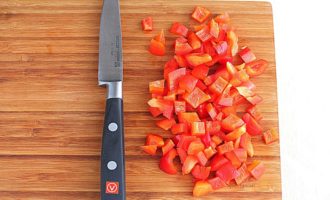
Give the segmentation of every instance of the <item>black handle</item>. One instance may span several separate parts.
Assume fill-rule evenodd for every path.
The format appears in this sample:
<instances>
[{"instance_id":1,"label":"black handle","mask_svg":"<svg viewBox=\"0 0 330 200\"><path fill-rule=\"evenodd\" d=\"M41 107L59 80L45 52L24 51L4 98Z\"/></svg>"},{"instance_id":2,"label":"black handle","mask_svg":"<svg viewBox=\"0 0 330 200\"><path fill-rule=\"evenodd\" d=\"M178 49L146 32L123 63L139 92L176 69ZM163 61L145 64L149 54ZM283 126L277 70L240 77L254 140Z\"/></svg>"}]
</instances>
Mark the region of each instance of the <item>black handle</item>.
<instances>
[{"instance_id":1,"label":"black handle","mask_svg":"<svg viewBox=\"0 0 330 200\"><path fill-rule=\"evenodd\" d=\"M118 98L112 98L108 100L107 98L104 124L102 145L101 164L101 200L126 200L125 183L125 170L124 147L123 110L123 103L122 99Z\"/></svg>"}]
</instances>

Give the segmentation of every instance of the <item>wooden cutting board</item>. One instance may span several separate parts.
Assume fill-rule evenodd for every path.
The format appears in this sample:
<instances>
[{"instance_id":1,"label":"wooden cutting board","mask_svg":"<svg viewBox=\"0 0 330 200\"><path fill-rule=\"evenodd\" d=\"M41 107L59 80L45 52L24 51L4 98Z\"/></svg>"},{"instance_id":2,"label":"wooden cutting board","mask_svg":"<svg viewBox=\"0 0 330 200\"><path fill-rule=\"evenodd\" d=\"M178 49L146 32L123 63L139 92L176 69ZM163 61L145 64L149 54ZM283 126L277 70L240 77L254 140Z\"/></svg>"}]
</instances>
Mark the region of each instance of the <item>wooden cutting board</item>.
<instances>
[{"instance_id":1,"label":"wooden cutting board","mask_svg":"<svg viewBox=\"0 0 330 200\"><path fill-rule=\"evenodd\" d=\"M106 90L97 86L98 43L99 23L102 0L15 0L0 2L0 200L45 200L70 200L74 199L87 200L99 199L99 159ZM190 23L189 15L196 4L206 6L214 13L229 12L240 39L240 46L248 45L259 58L266 59L271 63L265 74L255 80L259 94L264 97L264 102L260 107L265 117L261 124L266 128L278 127L276 80L274 52L272 9L270 4L265 2L250 2L178 0L155 0L151 1L121 0L124 58L125 131L127 172L127 200L153 199L174 200L193 199L191 193L193 184L190 176L170 176L163 173L158 169L158 158L151 158L140 151L139 146L143 144L147 132L163 132L154 126L154 119L147 113L148 81L160 79L163 65L169 57L156 57L149 54L147 49L150 38L159 32L161 28L168 29L173 21ZM262 160L268 169L259 182L250 182L241 186L229 187L203 198L228 200L249 199L259 200L270 199L281 199L280 156L279 145L265 146L260 139L255 139L256 149L256 158ZM147 16L153 16L155 29L152 33L142 33L139 20ZM174 39L173 35L166 33L169 51Z\"/></svg>"}]
</instances>

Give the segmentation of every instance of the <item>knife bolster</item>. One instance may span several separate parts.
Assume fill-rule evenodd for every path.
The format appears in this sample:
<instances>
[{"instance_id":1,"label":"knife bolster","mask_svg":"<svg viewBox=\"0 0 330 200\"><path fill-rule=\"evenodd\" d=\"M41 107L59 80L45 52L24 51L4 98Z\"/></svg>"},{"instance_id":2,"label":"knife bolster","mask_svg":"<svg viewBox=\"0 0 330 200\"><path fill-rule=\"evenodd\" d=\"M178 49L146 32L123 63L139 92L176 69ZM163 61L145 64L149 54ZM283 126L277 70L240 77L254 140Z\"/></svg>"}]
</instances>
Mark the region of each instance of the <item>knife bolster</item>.
<instances>
[{"instance_id":1,"label":"knife bolster","mask_svg":"<svg viewBox=\"0 0 330 200\"><path fill-rule=\"evenodd\" d=\"M107 99L117 98L122 99L122 81L117 81L113 82L99 82L99 86L100 85L106 86L107 90Z\"/></svg>"}]
</instances>

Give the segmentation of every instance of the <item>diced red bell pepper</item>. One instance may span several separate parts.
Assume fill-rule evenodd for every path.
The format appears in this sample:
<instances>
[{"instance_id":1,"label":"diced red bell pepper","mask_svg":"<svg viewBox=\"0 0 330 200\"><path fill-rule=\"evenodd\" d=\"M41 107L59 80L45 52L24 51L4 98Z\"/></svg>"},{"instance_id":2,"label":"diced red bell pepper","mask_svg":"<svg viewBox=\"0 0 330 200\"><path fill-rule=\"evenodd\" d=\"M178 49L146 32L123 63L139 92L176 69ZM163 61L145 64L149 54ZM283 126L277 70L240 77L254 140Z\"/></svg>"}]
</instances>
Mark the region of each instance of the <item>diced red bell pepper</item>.
<instances>
[{"instance_id":1,"label":"diced red bell pepper","mask_svg":"<svg viewBox=\"0 0 330 200\"><path fill-rule=\"evenodd\" d=\"M256 56L254 54L248 47L244 47L244 49L243 47L239 53L238 53L239 55L245 63L248 63L253 61L256 60Z\"/></svg>"},{"instance_id":2,"label":"diced red bell pepper","mask_svg":"<svg viewBox=\"0 0 330 200\"><path fill-rule=\"evenodd\" d=\"M223 141L220 137L221 136L215 135L213 135L211 139L217 146L221 144Z\"/></svg>"},{"instance_id":3,"label":"diced red bell pepper","mask_svg":"<svg viewBox=\"0 0 330 200\"><path fill-rule=\"evenodd\" d=\"M212 119L212 120L216 120L215 119L218 113L217 112L212 103L208 103L206 106L206 109L209 115Z\"/></svg>"},{"instance_id":4,"label":"diced red bell pepper","mask_svg":"<svg viewBox=\"0 0 330 200\"><path fill-rule=\"evenodd\" d=\"M190 143L187 151L188 155L195 155L199 152L204 150L205 149L205 145L199 140L195 140Z\"/></svg>"},{"instance_id":5,"label":"diced red bell pepper","mask_svg":"<svg viewBox=\"0 0 330 200\"><path fill-rule=\"evenodd\" d=\"M201 65L196 67L192 70L191 74L197 78L201 80L203 80L207 77L209 70L209 68L207 66Z\"/></svg>"},{"instance_id":6,"label":"diced red bell pepper","mask_svg":"<svg viewBox=\"0 0 330 200\"><path fill-rule=\"evenodd\" d=\"M233 66L235 67L237 71L243 70L245 67L245 63L243 63L241 64Z\"/></svg>"},{"instance_id":7,"label":"diced red bell pepper","mask_svg":"<svg viewBox=\"0 0 330 200\"><path fill-rule=\"evenodd\" d=\"M160 33L151 40L149 48L149 52L153 54L153 55L160 56L164 56L165 54L165 38L163 29Z\"/></svg>"},{"instance_id":8,"label":"diced red bell pepper","mask_svg":"<svg viewBox=\"0 0 330 200\"><path fill-rule=\"evenodd\" d=\"M240 118L237 116L233 114L229 114L226 118L222 120L221 125L222 128L228 131L232 131L239 127L243 126L244 125L244 121Z\"/></svg>"},{"instance_id":9,"label":"diced red bell pepper","mask_svg":"<svg viewBox=\"0 0 330 200\"><path fill-rule=\"evenodd\" d=\"M218 38L217 38L213 41L217 42L226 41L226 33L227 35L226 31L222 28L223 27L219 25L219 29L220 27Z\"/></svg>"},{"instance_id":10,"label":"diced red bell pepper","mask_svg":"<svg viewBox=\"0 0 330 200\"><path fill-rule=\"evenodd\" d=\"M171 72L176 70L179 66L176 60L177 59L172 58L171 60L167 61L164 67L164 77L167 81L168 79L168 74Z\"/></svg>"},{"instance_id":11,"label":"diced red bell pepper","mask_svg":"<svg viewBox=\"0 0 330 200\"><path fill-rule=\"evenodd\" d=\"M204 152L204 156L205 155L207 159L209 159L214 156L217 152L215 149L210 146L206 148L205 148L203 152Z\"/></svg>"},{"instance_id":12,"label":"diced red bell pepper","mask_svg":"<svg viewBox=\"0 0 330 200\"><path fill-rule=\"evenodd\" d=\"M176 93L174 92L169 92L168 95L167 95L163 97L165 99L163 100L168 100L173 102L174 100L175 102L176 97ZM171 118L170 116L169 118Z\"/></svg>"},{"instance_id":13,"label":"diced red bell pepper","mask_svg":"<svg viewBox=\"0 0 330 200\"><path fill-rule=\"evenodd\" d=\"M192 92L194 89L198 81L199 80L195 77L189 74L188 74L184 76L180 79L179 84L179 88L186 90L188 92Z\"/></svg>"},{"instance_id":14,"label":"diced red bell pepper","mask_svg":"<svg viewBox=\"0 0 330 200\"><path fill-rule=\"evenodd\" d=\"M236 88L240 95L241 95L246 98L249 97L254 96L255 94L254 92L246 87L242 87L244 86L240 87L236 87Z\"/></svg>"},{"instance_id":15,"label":"diced red bell pepper","mask_svg":"<svg viewBox=\"0 0 330 200\"><path fill-rule=\"evenodd\" d=\"M174 106L175 114L178 114L180 112L186 112L186 105L185 101L174 101Z\"/></svg>"},{"instance_id":16,"label":"diced red bell pepper","mask_svg":"<svg viewBox=\"0 0 330 200\"><path fill-rule=\"evenodd\" d=\"M145 18L141 21L142 27L143 30L146 31L152 31L153 27L153 22L151 17L147 17Z\"/></svg>"},{"instance_id":17,"label":"diced red bell pepper","mask_svg":"<svg viewBox=\"0 0 330 200\"><path fill-rule=\"evenodd\" d=\"M216 134L221 131L221 122L219 121L206 121L206 132L210 133L212 135Z\"/></svg>"},{"instance_id":18,"label":"diced red bell pepper","mask_svg":"<svg viewBox=\"0 0 330 200\"><path fill-rule=\"evenodd\" d=\"M247 133L246 133L242 135L240 139L240 147L241 147L247 150L248 155L251 157L253 157L254 153L254 149L251 141L251 136Z\"/></svg>"},{"instance_id":19,"label":"diced red bell pepper","mask_svg":"<svg viewBox=\"0 0 330 200\"><path fill-rule=\"evenodd\" d=\"M153 107L149 107L149 110L152 116L155 117L156 117L162 114L163 113L159 108Z\"/></svg>"},{"instance_id":20,"label":"diced red bell pepper","mask_svg":"<svg viewBox=\"0 0 330 200\"><path fill-rule=\"evenodd\" d=\"M156 122L156 125L161 128L165 130L167 130L171 129L171 128L175 123L176 125L176 123L175 119L162 119L164 120L160 120Z\"/></svg>"},{"instance_id":21,"label":"diced red bell pepper","mask_svg":"<svg viewBox=\"0 0 330 200\"><path fill-rule=\"evenodd\" d=\"M199 79L196 85L196 87L197 87L203 91L205 91L207 88L207 86L200 80Z\"/></svg>"},{"instance_id":22,"label":"diced red bell pepper","mask_svg":"<svg viewBox=\"0 0 330 200\"><path fill-rule=\"evenodd\" d=\"M197 153L196 156L198 160L200 165L205 166L208 160L208 159L205 155L203 151L205 150L204 148L204 150Z\"/></svg>"},{"instance_id":23,"label":"diced red bell pepper","mask_svg":"<svg viewBox=\"0 0 330 200\"><path fill-rule=\"evenodd\" d=\"M242 85L242 83L249 81L249 77L250 78L245 69L241 69L243 70L239 70L237 74L236 73L237 78L241 81L240 85Z\"/></svg>"},{"instance_id":24,"label":"diced red bell pepper","mask_svg":"<svg viewBox=\"0 0 330 200\"><path fill-rule=\"evenodd\" d=\"M247 153L246 149L242 148L237 148L233 150L233 151L241 163L242 162L246 162L247 158Z\"/></svg>"},{"instance_id":25,"label":"diced red bell pepper","mask_svg":"<svg viewBox=\"0 0 330 200\"><path fill-rule=\"evenodd\" d=\"M230 22L230 18L228 13L226 12L224 13L219 15L215 17L215 21L221 24L225 24Z\"/></svg>"},{"instance_id":26,"label":"diced red bell pepper","mask_svg":"<svg viewBox=\"0 0 330 200\"><path fill-rule=\"evenodd\" d=\"M220 29L218 23L213 19L211 19L210 24L210 33L214 38L218 38Z\"/></svg>"},{"instance_id":27,"label":"diced red bell pepper","mask_svg":"<svg viewBox=\"0 0 330 200\"><path fill-rule=\"evenodd\" d=\"M189 123L201 121L197 113L195 112L179 112L178 115L178 119L180 123L186 123L191 124Z\"/></svg>"},{"instance_id":28,"label":"diced red bell pepper","mask_svg":"<svg viewBox=\"0 0 330 200\"><path fill-rule=\"evenodd\" d=\"M212 74L212 75L207 76L204 80L205 85L209 86L210 85L217 79L216 74Z\"/></svg>"},{"instance_id":29,"label":"diced red bell pepper","mask_svg":"<svg viewBox=\"0 0 330 200\"><path fill-rule=\"evenodd\" d=\"M188 42L194 51L195 50L201 48L202 44L200 40L194 32L189 32L188 35Z\"/></svg>"},{"instance_id":30,"label":"diced red bell pepper","mask_svg":"<svg viewBox=\"0 0 330 200\"><path fill-rule=\"evenodd\" d=\"M246 132L246 125L244 125L242 126L238 128L237 128L231 132L226 135L225 135L224 139L227 141L233 141L240 137Z\"/></svg>"},{"instance_id":31,"label":"diced red bell pepper","mask_svg":"<svg viewBox=\"0 0 330 200\"><path fill-rule=\"evenodd\" d=\"M157 81L149 82L149 92L153 94L157 94L162 95L164 94L165 84L165 80L159 80Z\"/></svg>"},{"instance_id":32,"label":"diced red bell pepper","mask_svg":"<svg viewBox=\"0 0 330 200\"><path fill-rule=\"evenodd\" d=\"M193 122L191 125L191 134L193 135L200 136L205 134L205 123L203 122Z\"/></svg>"},{"instance_id":33,"label":"diced red bell pepper","mask_svg":"<svg viewBox=\"0 0 330 200\"><path fill-rule=\"evenodd\" d=\"M170 114L173 110L173 102L167 100L152 98L154 99L152 99L148 101L148 105L151 107L157 108L163 112L163 115L165 111L167 117L169 113Z\"/></svg>"},{"instance_id":34,"label":"diced red bell pepper","mask_svg":"<svg viewBox=\"0 0 330 200\"><path fill-rule=\"evenodd\" d=\"M197 112L200 118L203 119L207 118L208 116L208 114L206 108L207 103L202 103L204 104L199 105L196 110L197 110Z\"/></svg>"},{"instance_id":35,"label":"diced red bell pepper","mask_svg":"<svg viewBox=\"0 0 330 200\"><path fill-rule=\"evenodd\" d=\"M212 58L214 61L214 58L217 54L213 46L212 41L208 41L203 43L203 47L204 53L209 54ZM206 62L207 66L211 66L214 64L208 65Z\"/></svg>"},{"instance_id":36,"label":"diced red bell pepper","mask_svg":"<svg viewBox=\"0 0 330 200\"><path fill-rule=\"evenodd\" d=\"M170 29L170 32L177 35L181 35L182 36L187 37L188 32L188 28L184 25L179 23L180 22L176 22L174 23L173 23Z\"/></svg>"},{"instance_id":37,"label":"diced red bell pepper","mask_svg":"<svg viewBox=\"0 0 330 200\"><path fill-rule=\"evenodd\" d=\"M196 33L197 37L203 42L207 42L208 41L213 37L210 33L210 30L208 26L204 26L202 29L197 32Z\"/></svg>"},{"instance_id":38,"label":"diced red bell pepper","mask_svg":"<svg viewBox=\"0 0 330 200\"><path fill-rule=\"evenodd\" d=\"M171 149L168 153L161 157L160 162L160 169L166 173L171 174L176 174L177 172L177 170L173 162L174 159L177 155L177 153L175 149Z\"/></svg>"},{"instance_id":39,"label":"diced red bell pepper","mask_svg":"<svg viewBox=\"0 0 330 200\"><path fill-rule=\"evenodd\" d=\"M216 170L220 169L220 167L230 161L227 160L229 159L227 159L223 156L219 154L216 154L212 159L210 164L211 168L211 171L218 171Z\"/></svg>"},{"instance_id":40,"label":"diced red bell pepper","mask_svg":"<svg viewBox=\"0 0 330 200\"><path fill-rule=\"evenodd\" d=\"M228 185L218 177L215 177L208 180L208 181L211 185L213 190L217 190L226 186Z\"/></svg>"},{"instance_id":41,"label":"diced red bell pepper","mask_svg":"<svg viewBox=\"0 0 330 200\"><path fill-rule=\"evenodd\" d=\"M178 124L174 124L171 128L172 135L173 134L180 134L187 133L188 131L188 127L186 123L176 123Z\"/></svg>"},{"instance_id":42,"label":"diced red bell pepper","mask_svg":"<svg viewBox=\"0 0 330 200\"><path fill-rule=\"evenodd\" d=\"M178 38L175 42L175 54L178 55L185 55L191 52L193 49L189 44L185 38Z\"/></svg>"},{"instance_id":43,"label":"diced red bell pepper","mask_svg":"<svg viewBox=\"0 0 330 200\"><path fill-rule=\"evenodd\" d=\"M184 149L180 148L177 148L177 152L179 156L181 164L183 164L187 157L187 153Z\"/></svg>"},{"instance_id":44,"label":"diced red bell pepper","mask_svg":"<svg viewBox=\"0 0 330 200\"><path fill-rule=\"evenodd\" d=\"M260 121L263 117L261 113L259 111L256 106L253 106L249 108L248 107L247 111L256 121Z\"/></svg>"},{"instance_id":45,"label":"diced red bell pepper","mask_svg":"<svg viewBox=\"0 0 330 200\"><path fill-rule=\"evenodd\" d=\"M165 50L166 52L165 46L164 44L160 42L155 40L156 39L152 39L150 43L149 50L150 53L157 56L164 56L165 54Z\"/></svg>"},{"instance_id":46,"label":"diced red bell pepper","mask_svg":"<svg viewBox=\"0 0 330 200\"><path fill-rule=\"evenodd\" d=\"M212 186L209 182L205 181L197 181L194 186L193 193L193 195L194 197L198 197L206 195L212 192L213 191Z\"/></svg>"},{"instance_id":47,"label":"diced red bell pepper","mask_svg":"<svg viewBox=\"0 0 330 200\"><path fill-rule=\"evenodd\" d=\"M185 74L186 76L186 68L180 68L178 69L177 69L173 71L168 74L168 87L170 91L172 91L177 88L180 78L184 76Z\"/></svg>"},{"instance_id":48,"label":"diced red bell pepper","mask_svg":"<svg viewBox=\"0 0 330 200\"><path fill-rule=\"evenodd\" d=\"M177 145L178 148L182 148L183 150L188 151L189 146L191 142L196 140L198 138L195 136L182 135L181 139L180 140Z\"/></svg>"},{"instance_id":49,"label":"diced red bell pepper","mask_svg":"<svg viewBox=\"0 0 330 200\"><path fill-rule=\"evenodd\" d=\"M244 103L246 101L244 97L240 95L236 89L237 88L233 88L230 92L230 96L233 97L234 105L238 105Z\"/></svg>"},{"instance_id":50,"label":"diced red bell pepper","mask_svg":"<svg viewBox=\"0 0 330 200\"><path fill-rule=\"evenodd\" d=\"M251 77L253 77L261 75L265 70L268 66L269 65L267 61L262 59L258 60L257 60L247 63L245 67L246 69L247 74Z\"/></svg>"},{"instance_id":51,"label":"diced red bell pepper","mask_svg":"<svg viewBox=\"0 0 330 200\"><path fill-rule=\"evenodd\" d=\"M269 130L267 130L267 131L263 133L263 139L265 143L266 144L270 144L278 140L279 138L278 132L274 129L273 128Z\"/></svg>"},{"instance_id":52,"label":"diced red bell pepper","mask_svg":"<svg viewBox=\"0 0 330 200\"><path fill-rule=\"evenodd\" d=\"M230 151L228 152L227 152L224 154L226 158L230 161L235 168L239 168L241 166L241 162L234 152L235 151Z\"/></svg>"},{"instance_id":53,"label":"diced red bell pepper","mask_svg":"<svg viewBox=\"0 0 330 200\"><path fill-rule=\"evenodd\" d=\"M245 98L249 101L247 102L249 102L253 105L256 105L262 102L263 100L263 98L262 97L258 95L253 95L255 96Z\"/></svg>"},{"instance_id":54,"label":"diced red bell pepper","mask_svg":"<svg viewBox=\"0 0 330 200\"><path fill-rule=\"evenodd\" d=\"M222 106L224 106L228 107L233 105L233 99L232 97L218 96L220 97L215 100L215 104Z\"/></svg>"},{"instance_id":55,"label":"diced red bell pepper","mask_svg":"<svg viewBox=\"0 0 330 200\"><path fill-rule=\"evenodd\" d=\"M227 33L227 38L228 42L231 52L231 56L235 56L237 54L238 50L238 38L234 31L230 31L228 32Z\"/></svg>"},{"instance_id":56,"label":"diced red bell pepper","mask_svg":"<svg viewBox=\"0 0 330 200\"><path fill-rule=\"evenodd\" d=\"M177 55L174 56L174 57L179 66L179 67L183 67L184 68L189 67L189 64L186 59L185 56Z\"/></svg>"},{"instance_id":57,"label":"diced red bell pepper","mask_svg":"<svg viewBox=\"0 0 330 200\"><path fill-rule=\"evenodd\" d=\"M201 166L197 164L192 170L191 172L194 178L198 180L205 180L209 177L210 173L210 171L211 167L209 167Z\"/></svg>"},{"instance_id":58,"label":"diced red bell pepper","mask_svg":"<svg viewBox=\"0 0 330 200\"><path fill-rule=\"evenodd\" d=\"M247 166L248 170L253 177L257 180L263 175L265 171L265 167L263 163L262 162L258 160L254 160L252 163Z\"/></svg>"},{"instance_id":59,"label":"diced red bell pepper","mask_svg":"<svg viewBox=\"0 0 330 200\"><path fill-rule=\"evenodd\" d=\"M227 67L221 67L221 68L217 70L215 74L216 74L218 78L219 76L221 77L228 82L230 79L230 75L226 68Z\"/></svg>"},{"instance_id":60,"label":"diced red bell pepper","mask_svg":"<svg viewBox=\"0 0 330 200\"><path fill-rule=\"evenodd\" d=\"M239 172L237 170L232 164L231 162L227 162L218 169L220 170L217 170L216 175L217 176L225 182L227 183L236 178L239 176Z\"/></svg>"},{"instance_id":61,"label":"diced red bell pepper","mask_svg":"<svg viewBox=\"0 0 330 200\"><path fill-rule=\"evenodd\" d=\"M154 37L153 39L160 42L165 46L166 41L165 36L164 30L162 29L159 34Z\"/></svg>"},{"instance_id":62,"label":"diced red bell pepper","mask_svg":"<svg viewBox=\"0 0 330 200\"><path fill-rule=\"evenodd\" d=\"M141 146L142 150L146 153L150 155L156 155L157 147L157 145L144 145L146 146Z\"/></svg>"},{"instance_id":63,"label":"diced red bell pepper","mask_svg":"<svg viewBox=\"0 0 330 200\"><path fill-rule=\"evenodd\" d=\"M237 138L234 142L234 148L236 149L240 147L240 143L241 137Z\"/></svg>"},{"instance_id":64,"label":"diced red bell pepper","mask_svg":"<svg viewBox=\"0 0 330 200\"><path fill-rule=\"evenodd\" d=\"M197 87L195 87L195 88L192 92L185 95L184 98L188 104L189 104L194 108L196 108L201 104L207 101L211 98L208 94L204 93L202 90Z\"/></svg>"},{"instance_id":65,"label":"diced red bell pepper","mask_svg":"<svg viewBox=\"0 0 330 200\"><path fill-rule=\"evenodd\" d=\"M183 164L182 169L182 174L184 175L189 174L194 167L198 162L198 160L195 156L191 155L188 155Z\"/></svg>"},{"instance_id":66,"label":"diced red bell pepper","mask_svg":"<svg viewBox=\"0 0 330 200\"><path fill-rule=\"evenodd\" d=\"M233 76L237 73L237 69L235 67L231 62L227 62L226 64L226 68L228 72L231 76Z\"/></svg>"},{"instance_id":67,"label":"diced red bell pepper","mask_svg":"<svg viewBox=\"0 0 330 200\"><path fill-rule=\"evenodd\" d=\"M222 56L226 55L228 49L228 45L226 41L221 41L218 43L214 43L213 46L216 51L218 55Z\"/></svg>"},{"instance_id":68,"label":"diced red bell pepper","mask_svg":"<svg viewBox=\"0 0 330 200\"><path fill-rule=\"evenodd\" d=\"M223 113L221 112L220 111L216 117L216 120L219 121L221 121L223 117Z\"/></svg>"},{"instance_id":69,"label":"diced red bell pepper","mask_svg":"<svg viewBox=\"0 0 330 200\"><path fill-rule=\"evenodd\" d=\"M202 141L206 147L207 147L211 145L211 138L210 134L206 132L201 138Z\"/></svg>"},{"instance_id":70,"label":"diced red bell pepper","mask_svg":"<svg viewBox=\"0 0 330 200\"><path fill-rule=\"evenodd\" d=\"M250 174L245 163L243 163L241 167L238 169L239 177L238 175L235 179L236 184L239 185L240 185L247 180L250 176Z\"/></svg>"},{"instance_id":71,"label":"diced red bell pepper","mask_svg":"<svg viewBox=\"0 0 330 200\"><path fill-rule=\"evenodd\" d=\"M221 94L225 88L227 86L228 82L220 76L212 83L213 84L209 86L209 90L214 93L218 95L222 95Z\"/></svg>"},{"instance_id":72,"label":"diced red bell pepper","mask_svg":"<svg viewBox=\"0 0 330 200\"><path fill-rule=\"evenodd\" d=\"M261 135L263 130L263 129L257 121L248 113L246 113L245 115L244 113L242 120L243 118L243 120L246 124L246 129L249 134L253 136Z\"/></svg>"},{"instance_id":73,"label":"diced red bell pepper","mask_svg":"<svg viewBox=\"0 0 330 200\"><path fill-rule=\"evenodd\" d=\"M212 59L212 57L208 54L195 53L191 53L191 54L186 55L186 59L189 64L194 67L198 66L211 61Z\"/></svg>"},{"instance_id":74,"label":"diced red bell pepper","mask_svg":"<svg viewBox=\"0 0 330 200\"><path fill-rule=\"evenodd\" d=\"M236 106L230 106L228 107L223 107L221 111L222 112L224 116L222 116L226 118L230 115L235 115L236 117L237 112L237 110Z\"/></svg>"},{"instance_id":75,"label":"diced red bell pepper","mask_svg":"<svg viewBox=\"0 0 330 200\"><path fill-rule=\"evenodd\" d=\"M146 144L146 146L151 145L156 145L158 147L162 147L164 145L164 141L162 136L155 134L148 134L146 138L145 146Z\"/></svg>"},{"instance_id":76,"label":"diced red bell pepper","mask_svg":"<svg viewBox=\"0 0 330 200\"><path fill-rule=\"evenodd\" d=\"M203 23L204 21L210 17L211 13L208 9L205 8L200 6L196 6L192 14L192 18L199 22L199 23Z\"/></svg>"},{"instance_id":77,"label":"diced red bell pepper","mask_svg":"<svg viewBox=\"0 0 330 200\"><path fill-rule=\"evenodd\" d=\"M251 90L253 90L257 87L256 86L252 81L245 81L247 82L243 82L241 85L241 86L246 87Z\"/></svg>"},{"instance_id":78,"label":"diced red bell pepper","mask_svg":"<svg viewBox=\"0 0 330 200\"><path fill-rule=\"evenodd\" d=\"M221 154L221 155L227 153L225 152L229 152L233 150L234 150L234 146L232 141L228 142L227 142L217 147L218 153Z\"/></svg>"},{"instance_id":79,"label":"diced red bell pepper","mask_svg":"<svg viewBox=\"0 0 330 200\"><path fill-rule=\"evenodd\" d=\"M173 117L174 109L173 102L172 104L166 107L163 112L163 116L167 118L168 119L172 119Z\"/></svg>"},{"instance_id":80,"label":"diced red bell pepper","mask_svg":"<svg viewBox=\"0 0 330 200\"><path fill-rule=\"evenodd\" d=\"M164 146L162 146L162 151L163 155L167 154L170 150L174 148L175 146L174 142L170 139L167 139L164 144Z\"/></svg>"}]
</instances>

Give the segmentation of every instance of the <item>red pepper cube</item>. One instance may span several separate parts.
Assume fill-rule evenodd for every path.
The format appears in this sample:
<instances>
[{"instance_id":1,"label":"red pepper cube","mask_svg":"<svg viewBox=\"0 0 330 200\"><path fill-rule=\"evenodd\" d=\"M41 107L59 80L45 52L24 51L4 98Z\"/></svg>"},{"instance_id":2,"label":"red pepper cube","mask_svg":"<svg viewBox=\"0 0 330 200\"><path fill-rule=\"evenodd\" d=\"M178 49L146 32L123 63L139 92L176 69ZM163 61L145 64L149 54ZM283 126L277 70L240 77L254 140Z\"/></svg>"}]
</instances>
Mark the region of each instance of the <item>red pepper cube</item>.
<instances>
[{"instance_id":1,"label":"red pepper cube","mask_svg":"<svg viewBox=\"0 0 330 200\"><path fill-rule=\"evenodd\" d=\"M278 140L279 138L278 132L274 129L270 129L263 133L263 139L266 144L270 144Z\"/></svg>"},{"instance_id":2,"label":"red pepper cube","mask_svg":"<svg viewBox=\"0 0 330 200\"><path fill-rule=\"evenodd\" d=\"M186 102L184 101L174 101L174 106L175 114L178 114L180 112L186 112Z\"/></svg>"},{"instance_id":3,"label":"red pepper cube","mask_svg":"<svg viewBox=\"0 0 330 200\"><path fill-rule=\"evenodd\" d=\"M205 133L205 123L203 122L193 122L191 125L191 134L194 135L201 136L199 135L204 135Z\"/></svg>"},{"instance_id":4,"label":"red pepper cube","mask_svg":"<svg viewBox=\"0 0 330 200\"><path fill-rule=\"evenodd\" d=\"M145 18L141 21L142 27L143 30L146 31L152 31L153 27L153 22L151 17L147 17Z\"/></svg>"},{"instance_id":5,"label":"red pepper cube","mask_svg":"<svg viewBox=\"0 0 330 200\"><path fill-rule=\"evenodd\" d=\"M227 152L229 152L233 150L234 150L234 146L232 141L228 142L227 142L217 147L217 149L219 154L223 154Z\"/></svg>"}]
</instances>

